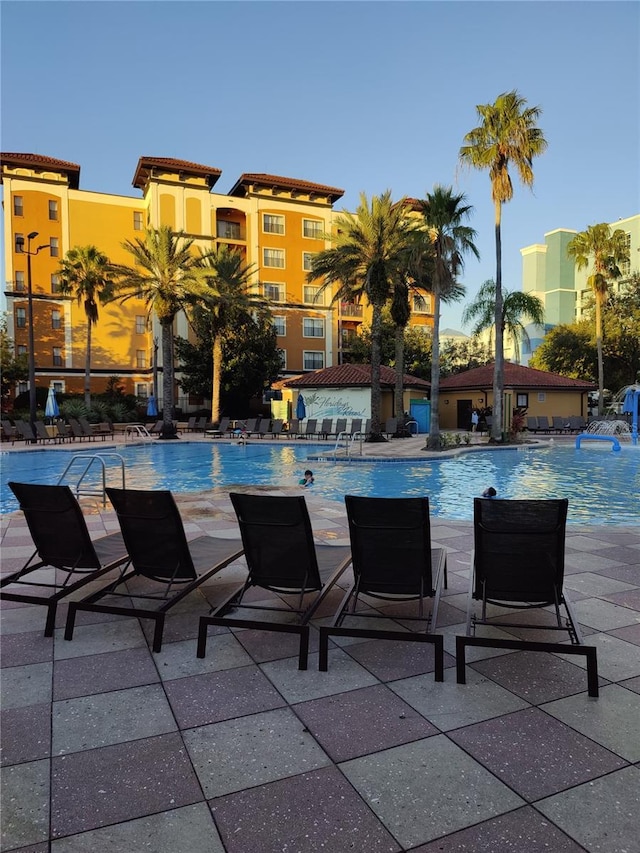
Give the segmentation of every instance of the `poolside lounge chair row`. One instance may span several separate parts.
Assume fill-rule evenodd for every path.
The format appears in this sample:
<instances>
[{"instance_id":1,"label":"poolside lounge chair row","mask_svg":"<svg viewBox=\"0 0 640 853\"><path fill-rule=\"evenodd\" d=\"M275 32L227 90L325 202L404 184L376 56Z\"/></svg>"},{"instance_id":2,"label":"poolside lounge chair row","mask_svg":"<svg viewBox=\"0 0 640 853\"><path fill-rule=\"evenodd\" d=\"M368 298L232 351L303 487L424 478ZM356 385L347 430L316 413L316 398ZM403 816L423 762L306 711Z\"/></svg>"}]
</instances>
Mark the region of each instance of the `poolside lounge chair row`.
<instances>
[{"instance_id":1,"label":"poolside lounge chair row","mask_svg":"<svg viewBox=\"0 0 640 853\"><path fill-rule=\"evenodd\" d=\"M285 423L284 419L254 418L232 422L226 417L221 419L220 423L205 430L205 434L213 438L242 436L246 437L297 438L326 439L341 436L367 435L370 429L370 419L364 420L359 418L317 419L311 418L303 420L293 419ZM390 419L387 423L384 431L389 434L395 433L397 426L397 419Z\"/></svg>"},{"instance_id":2,"label":"poolside lounge chair row","mask_svg":"<svg viewBox=\"0 0 640 853\"><path fill-rule=\"evenodd\" d=\"M552 421L550 424L548 416L527 416L526 421L526 430L533 433L560 434L568 434L583 432L587 425L585 418L581 416L570 416L566 417L558 416L552 416Z\"/></svg>"},{"instance_id":3,"label":"poolside lounge chair row","mask_svg":"<svg viewBox=\"0 0 640 853\"><path fill-rule=\"evenodd\" d=\"M43 421L37 420L34 424L35 429L26 421L16 419L13 425L7 420L2 420L2 432L3 440L11 440L12 444L16 441L27 441L33 443L59 443L78 440L81 442L85 440L94 441L100 438L104 441L108 437L113 436L113 428L109 423L91 424L84 416L77 419L69 418L68 424L58 419L50 430Z\"/></svg>"},{"instance_id":4,"label":"poolside lounge chair row","mask_svg":"<svg viewBox=\"0 0 640 853\"><path fill-rule=\"evenodd\" d=\"M122 531L92 542L81 510L69 487L9 483L25 515L37 550L22 569L0 580L0 598L47 606L45 636L53 633L58 601L114 571L106 584L69 603L64 639L72 640L77 613L84 611L133 616L154 621L152 649L161 651L165 618L169 610L207 579L244 555L247 577L199 620L196 656L205 657L209 625L291 633L299 637L298 668L307 669L311 617L334 589L344 588L331 624L320 626L319 670L327 670L331 636L427 643L433 646L435 681L444 681L444 637L436 631L441 590L447 587L446 549L432 546L428 497L394 498L345 497L350 546L315 545L305 497L230 493L242 542L205 535L188 542L177 505L171 493L107 488ZM585 646L563 584L567 500L517 501L475 499L474 504L475 551L471 569L466 635L456 637L457 680L465 682L465 648L470 645L583 655L587 660L589 695L598 694L596 648ZM500 629L534 627L568 632L571 645L510 638L475 637L476 626L492 624L488 608L542 608L554 606L557 625L499 622ZM53 594L45 584L41 570L49 566L53 573ZM405 603L417 601L417 614L410 618ZM23 587L45 589L48 595L22 591ZM257 617L239 617L243 610L258 610ZM377 626L382 619L392 620L390 631ZM259 596L244 597L254 586L263 590ZM569 621L563 625L559 606L563 605ZM476 616L474 601L481 601L481 613ZM407 622L422 623L414 630L408 629ZM275 617L283 610L287 615L283 622ZM431 600L431 614L425 611L426 600ZM366 607L358 606L359 598L366 597Z\"/></svg>"}]
</instances>

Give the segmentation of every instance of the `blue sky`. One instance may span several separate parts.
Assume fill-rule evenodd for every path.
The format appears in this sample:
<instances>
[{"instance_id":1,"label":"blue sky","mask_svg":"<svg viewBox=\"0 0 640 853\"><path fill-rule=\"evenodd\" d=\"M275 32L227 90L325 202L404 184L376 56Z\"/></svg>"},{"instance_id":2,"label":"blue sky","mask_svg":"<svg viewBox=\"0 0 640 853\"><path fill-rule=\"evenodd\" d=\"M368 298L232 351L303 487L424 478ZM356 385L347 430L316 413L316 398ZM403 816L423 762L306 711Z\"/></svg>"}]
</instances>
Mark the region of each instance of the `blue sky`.
<instances>
[{"instance_id":1,"label":"blue sky","mask_svg":"<svg viewBox=\"0 0 640 853\"><path fill-rule=\"evenodd\" d=\"M476 104L492 102L499 93L513 89L543 110L539 123L549 143L548 151L534 163L534 193L516 183L515 198L503 209L503 284L511 290L521 287L521 247L543 241L544 232L562 227L583 230L587 225L624 218L640 212L639 152L640 4L633 2L526 2L455 2L303 2L208 2L100 2L28 2L1 2L1 150L42 154L80 163L82 189L136 196L131 183L139 156L177 157L220 168L223 172L216 189L226 193L243 172L269 172L345 188L337 209L354 209L362 190L370 196L391 188L394 197L421 197L437 183L454 186L474 206L473 225L482 261L468 260L463 277L469 300L484 280L495 275L493 212L488 174L459 170L456 158L465 133L477 125ZM443 308L442 326L460 328L463 303Z\"/></svg>"}]
</instances>

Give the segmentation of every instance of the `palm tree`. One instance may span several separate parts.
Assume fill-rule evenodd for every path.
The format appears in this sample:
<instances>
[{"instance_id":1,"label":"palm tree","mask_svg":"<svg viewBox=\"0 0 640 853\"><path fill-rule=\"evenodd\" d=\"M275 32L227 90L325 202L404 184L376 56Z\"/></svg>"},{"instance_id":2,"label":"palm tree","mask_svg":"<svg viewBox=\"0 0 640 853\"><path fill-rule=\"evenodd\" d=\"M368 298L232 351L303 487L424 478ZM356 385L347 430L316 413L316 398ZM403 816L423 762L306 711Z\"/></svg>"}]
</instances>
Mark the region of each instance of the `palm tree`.
<instances>
[{"instance_id":1,"label":"palm tree","mask_svg":"<svg viewBox=\"0 0 640 853\"><path fill-rule=\"evenodd\" d=\"M403 397L404 361L404 334L411 316L411 308L409 299L410 289L406 280L403 278L394 284L390 308L390 312L395 328L395 367L394 412L398 416L404 413Z\"/></svg>"},{"instance_id":2,"label":"palm tree","mask_svg":"<svg viewBox=\"0 0 640 853\"><path fill-rule=\"evenodd\" d=\"M190 253L194 240L185 238L182 232L175 234L169 226L163 225L156 229L147 229L144 239L128 240L122 244L134 259L134 266L114 265L112 269L116 279L116 298L123 302L135 297L144 300L150 312L155 311L161 326L162 334L163 386L163 426L160 438L178 438L172 419L174 407L174 345L173 326L176 315L184 308L193 294L202 290L202 278L201 259Z\"/></svg>"},{"instance_id":3,"label":"palm tree","mask_svg":"<svg viewBox=\"0 0 640 853\"><path fill-rule=\"evenodd\" d=\"M211 422L218 422L220 415L220 397L222 366L222 341L225 333L231 329L236 321L256 310L265 310L266 302L256 294L251 293L252 281L255 270L253 265L245 263L242 253L238 250L223 244L217 250L203 254L202 259L206 288L191 307L195 326L202 324L208 328L212 336L212 361L213 369Z\"/></svg>"},{"instance_id":4,"label":"palm tree","mask_svg":"<svg viewBox=\"0 0 640 853\"><path fill-rule=\"evenodd\" d=\"M424 232L431 244L432 258L431 290L433 295L433 311L434 319L432 345L431 391L431 404L430 425L427 449L434 450L440 448L439 410L439 380L440 376L439 333L441 301L455 301L464 295L464 287L456 280L464 267L464 255L469 252L479 259L479 252L473 241L476 235L476 231L462 222L472 214L473 207L466 204L466 195L454 193L452 188L435 185L432 193L427 193L426 198L418 203L423 216Z\"/></svg>"},{"instance_id":5,"label":"palm tree","mask_svg":"<svg viewBox=\"0 0 640 853\"><path fill-rule=\"evenodd\" d=\"M602 337L602 310L609 292L609 282L621 276L620 263L629 262L629 251L624 230L618 229L612 232L608 224L602 223L587 227L586 231L578 233L567 246L568 257L574 259L577 270L585 269L592 263L591 272L587 281L594 295L595 307L595 322L598 368L598 384L599 388L598 413L602 416L604 409L603 401L604 375Z\"/></svg>"},{"instance_id":6,"label":"palm tree","mask_svg":"<svg viewBox=\"0 0 640 853\"><path fill-rule=\"evenodd\" d=\"M532 167L533 158L543 153L548 146L543 133L535 124L541 113L540 107L526 107L526 100L514 90L500 95L493 104L477 105L477 112L481 124L466 134L458 156L463 165L489 171L495 212L496 269L495 317L496 339L493 391L493 412L492 441L500 441L502 436L504 369L503 340L501 319L502 314L501 221L502 205L513 198L513 187L509 173L509 164L514 163L523 184L531 188L535 179Z\"/></svg>"},{"instance_id":7,"label":"palm tree","mask_svg":"<svg viewBox=\"0 0 640 853\"><path fill-rule=\"evenodd\" d=\"M394 204L388 189L380 196L373 196L370 203L365 193L361 193L360 202L354 215L345 211L335 219L336 232L331 238L335 246L315 255L307 279L310 282L324 277L320 292L335 283L338 287L332 298L332 303L345 299L350 301L365 296L372 309L371 338L371 422L370 441L384 441L381 430L381 392L380 381L382 310L392 293L392 283L398 281L406 264L406 254L412 228L404 203Z\"/></svg>"},{"instance_id":8,"label":"palm tree","mask_svg":"<svg viewBox=\"0 0 640 853\"><path fill-rule=\"evenodd\" d=\"M507 331L513 343L515 360L518 364L520 360L520 347L521 341L530 342L529 336L522 321L522 317L528 317L534 325L544 325L544 305L539 298L531 294L520 291L511 291L503 290L503 306L501 324L503 333ZM490 329L490 347L492 342L495 320L494 312L496 284L493 280L489 279L482 284L474 301L468 305L463 314L462 319L463 323L475 323L472 329L472 335L476 336L486 329Z\"/></svg>"},{"instance_id":9,"label":"palm tree","mask_svg":"<svg viewBox=\"0 0 640 853\"><path fill-rule=\"evenodd\" d=\"M70 294L76 297L78 304L83 304L87 322L84 390L84 401L88 410L91 405L91 357L92 327L99 321L98 303L107 301L111 298L113 290L113 277L111 272L109 259L93 245L72 247L61 262L57 273L59 277L59 288L61 293Z\"/></svg>"}]
</instances>

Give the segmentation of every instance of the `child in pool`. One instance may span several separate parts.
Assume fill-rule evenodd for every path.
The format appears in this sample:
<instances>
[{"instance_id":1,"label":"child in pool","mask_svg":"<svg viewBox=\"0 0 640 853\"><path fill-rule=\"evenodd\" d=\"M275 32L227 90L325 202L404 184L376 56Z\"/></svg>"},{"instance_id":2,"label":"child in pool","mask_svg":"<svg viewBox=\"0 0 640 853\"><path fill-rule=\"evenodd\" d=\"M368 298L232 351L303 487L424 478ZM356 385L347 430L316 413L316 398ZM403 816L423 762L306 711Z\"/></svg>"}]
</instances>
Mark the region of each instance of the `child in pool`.
<instances>
[{"instance_id":1,"label":"child in pool","mask_svg":"<svg viewBox=\"0 0 640 853\"><path fill-rule=\"evenodd\" d=\"M314 484L314 480L313 474L311 470L307 469L304 473L304 477L299 481L299 485L305 488Z\"/></svg>"}]
</instances>

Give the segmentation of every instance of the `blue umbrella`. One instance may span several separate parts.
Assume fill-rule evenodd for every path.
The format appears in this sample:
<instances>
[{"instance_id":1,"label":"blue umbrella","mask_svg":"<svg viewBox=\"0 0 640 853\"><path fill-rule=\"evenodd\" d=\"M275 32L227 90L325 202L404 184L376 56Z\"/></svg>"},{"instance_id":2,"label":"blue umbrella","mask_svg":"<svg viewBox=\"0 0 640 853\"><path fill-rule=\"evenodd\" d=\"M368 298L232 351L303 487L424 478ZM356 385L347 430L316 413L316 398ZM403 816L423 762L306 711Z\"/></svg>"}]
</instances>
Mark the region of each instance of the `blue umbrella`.
<instances>
[{"instance_id":1,"label":"blue umbrella","mask_svg":"<svg viewBox=\"0 0 640 853\"><path fill-rule=\"evenodd\" d=\"M300 421L306 417L306 407L304 398L302 394L299 394L297 402L296 411L296 416Z\"/></svg>"},{"instance_id":2,"label":"blue umbrella","mask_svg":"<svg viewBox=\"0 0 640 853\"><path fill-rule=\"evenodd\" d=\"M54 388L51 386L49 389L45 409L45 416L50 418L54 418L59 416L59 408L58 406Z\"/></svg>"},{"instance_id":3,"label":"blue umbrella","mask_svg":"<svg viewBox=\"0 0 640 853\"><path fill-rule=\"evenodd\" d=\"M146 414L151 417L158 417L158 409L156 399L152 393L148 399Z\"/></svg>"},{"instance_id":4,"label":"blue umbrella","mask_svg":"<svg viewBox=\"0 0 640 853\"><path fill-rule=\"evenodd\" d=\"M626 391L623 403L622 413L633 413L634 409L633 405L635 394L634 388L631 386Z\"/></svg>"}]
</instances>

